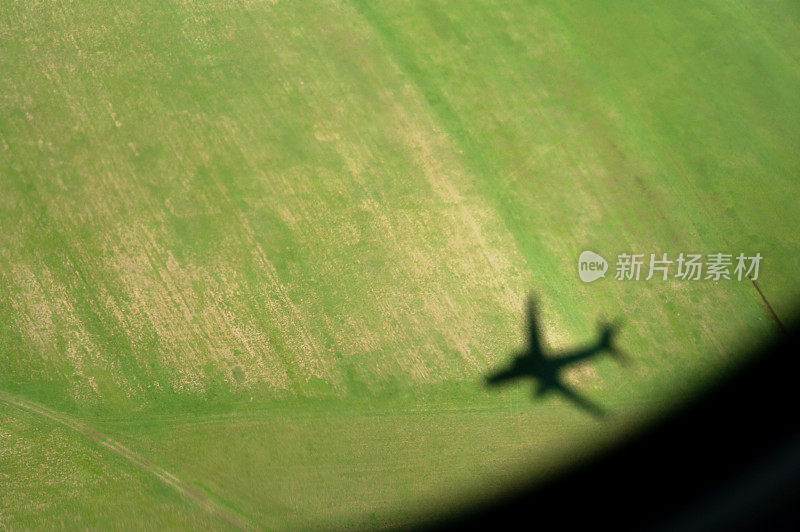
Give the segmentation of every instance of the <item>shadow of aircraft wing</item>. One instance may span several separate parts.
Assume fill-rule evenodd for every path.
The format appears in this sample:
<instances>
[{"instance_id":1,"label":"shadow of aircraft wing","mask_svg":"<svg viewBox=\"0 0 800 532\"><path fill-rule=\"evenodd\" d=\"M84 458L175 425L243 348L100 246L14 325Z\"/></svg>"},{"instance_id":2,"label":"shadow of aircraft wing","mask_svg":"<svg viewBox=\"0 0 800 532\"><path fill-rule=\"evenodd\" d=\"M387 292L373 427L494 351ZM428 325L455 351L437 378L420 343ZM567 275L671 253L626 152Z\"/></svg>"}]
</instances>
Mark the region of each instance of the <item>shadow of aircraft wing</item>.
<instances>
[{"instance_id":1,"label":"shadow of aircraft wing","mask_svg":"<svg viewBox=\"0 0 800 532\"><path fill-rule=\"evenodd\" d=\"M588 399L578 393L573 389L560 382L553 386L553 390L557 391L581 408L593 416L599 418L605 416L605 411L600 407Z\"/></svg>"},{"instance_id":2,"label":"shadow of aircraft wing","mask_svg":"<svg viewBox=\"0 0 800 532\"><path fill-rule=\"evenodd\" d=\"M536 315L536 303L533 296L529 294L527 301L526 315L527 319L528 339L528 355L535 359L539 359L543 357L541 338Z\"/></svg>"}]
</instances>

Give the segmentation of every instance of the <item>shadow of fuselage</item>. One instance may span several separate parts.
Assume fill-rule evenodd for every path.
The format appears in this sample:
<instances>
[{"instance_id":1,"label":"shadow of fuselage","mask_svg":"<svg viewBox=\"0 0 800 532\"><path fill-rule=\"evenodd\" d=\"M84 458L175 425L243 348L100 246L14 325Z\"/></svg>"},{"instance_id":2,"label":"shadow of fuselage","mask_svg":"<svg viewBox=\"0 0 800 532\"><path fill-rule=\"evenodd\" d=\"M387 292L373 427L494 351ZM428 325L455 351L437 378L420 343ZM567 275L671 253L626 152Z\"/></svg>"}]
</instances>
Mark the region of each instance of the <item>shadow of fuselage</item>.
<instances>
[{"instance_id":1,"label":"shadow of fuselage","mask_svg":"<svg viewBox=\"0 0 800 532\"><path fill-rule=\"evenodd\" d=\"M536 381L535 395L539 397L551 392L557 392L569 399L579 407L596 417L601 417L606 414L602 408L580 394L564 381L562 373L569 367L588 360L604 352L608 353L623 361L623 357L613 344L613 339L618 327L611 324L601 324L598 340L593 344L584 348L548 356L544 353L536 319L536 309L534 299L529 296L527 307L528 346L526 350L515 354L509 366L486 377L486 384L492 386L523 378L530 378Z\"/></svg>"}]
</instances>

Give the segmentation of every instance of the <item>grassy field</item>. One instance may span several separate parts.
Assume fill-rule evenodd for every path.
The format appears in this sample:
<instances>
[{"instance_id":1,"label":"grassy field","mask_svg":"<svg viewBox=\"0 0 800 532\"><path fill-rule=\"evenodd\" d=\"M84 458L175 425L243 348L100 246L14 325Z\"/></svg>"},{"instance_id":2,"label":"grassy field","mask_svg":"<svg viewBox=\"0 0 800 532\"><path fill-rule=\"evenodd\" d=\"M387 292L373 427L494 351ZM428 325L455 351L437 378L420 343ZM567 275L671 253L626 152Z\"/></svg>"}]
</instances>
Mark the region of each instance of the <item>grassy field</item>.
<instances>
[{"instance_id":1,"label":"grassy field","mask_svg":"<svg viewBox=\"0 0 800 532\"><path fill-rule=\"evenodd\" d=\"M777 327L751 282L614 281L613 261L619 253L762 253L759 286L780 320L788 320L800 293L800 184L800 6L791 0L623 1L287 0L262 1L0 2L0 486L0 527L334 528L406 524L434 512L491 497L529 478L541 479L638 430L643 424L729 369ZM556 350L594 340L598 319L624 319L619 344L635 363L626 368L606 358L570 373L571 382L613 414L596 421L557 396L533 400L530 383L487 391L481 379L523 344L524 299L531 290L540 298L544 339ZM577 257L589 248L612 262L608 278L586 285L577 278Z\"/></svg>"}]
</instances>

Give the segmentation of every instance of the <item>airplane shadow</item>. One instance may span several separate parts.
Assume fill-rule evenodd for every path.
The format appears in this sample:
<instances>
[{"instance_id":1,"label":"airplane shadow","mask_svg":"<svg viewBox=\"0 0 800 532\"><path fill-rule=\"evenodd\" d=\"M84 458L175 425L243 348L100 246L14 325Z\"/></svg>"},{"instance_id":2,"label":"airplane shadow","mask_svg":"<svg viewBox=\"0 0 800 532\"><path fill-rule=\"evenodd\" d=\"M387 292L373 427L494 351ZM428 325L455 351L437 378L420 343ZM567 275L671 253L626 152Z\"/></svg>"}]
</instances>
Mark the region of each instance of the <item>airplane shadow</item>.
<instances>
[{"instance_id":1,"label":"airplane shadow","mask_svg":"<svg viewBox=\"0 0 800 532\"><path fill-rule=\"evenodd\" d=\"M544 351L538 326L536 302L533 297L529 295L526 310L528 345L526 349L513 354L510 364L499 370L486 376L485 380L486 386L495 386L521 379L529 378L536 382L534 397L540 397L550 393L559 393L580 408L595 417L600 418L606 415L605 410L578 392L564 380L563 373L567 368L583 363L605 352L614 357L621 363L627 363L628 359L616 347L613 340L620 327L619 323L601 323L598 338L596 342L583 348L561 352L549 355Z\"/></svg>"}]
</instances>

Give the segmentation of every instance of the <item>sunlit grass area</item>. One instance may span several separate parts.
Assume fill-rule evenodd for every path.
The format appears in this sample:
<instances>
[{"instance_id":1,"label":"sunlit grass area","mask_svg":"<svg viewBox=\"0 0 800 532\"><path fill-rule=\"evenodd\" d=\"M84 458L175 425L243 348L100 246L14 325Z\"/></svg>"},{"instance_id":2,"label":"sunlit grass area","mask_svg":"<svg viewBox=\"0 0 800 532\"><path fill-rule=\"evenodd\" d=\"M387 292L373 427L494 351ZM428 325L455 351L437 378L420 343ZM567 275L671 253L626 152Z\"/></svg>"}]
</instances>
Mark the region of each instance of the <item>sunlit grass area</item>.
<instances>
[{"instance_id":1,"label":"sunlit grass area","mask_svg":"<svg viewBox=\"0 0 800 532\"><path fill-rule=\"evenodd\" d=\"M723 374L787 319L799 292L800 6L790 1L623 2L353 1L206 1L198 2L0 2L0 471L0 524L17 528L84 527L365 527L402 524L503 492L524 480L542 479L633 433L646 422ZM537 295L542 339L553 350L594 342L599 320L619 320L618 346L633 362L626 367L604 356L568 372L569 383L610 413L596 420L557 394L536 398L530 381L488 390L482 380L525 344L524 300L531 291ZM762 255L758 284L736 280L614 280L615 260L621 253ZM607 277L588 284L578 279L577 256L590 249L610 261Z\"/></svg>"}]
</instances>

